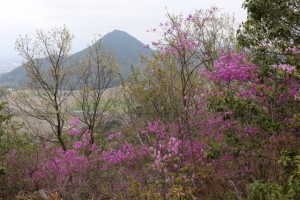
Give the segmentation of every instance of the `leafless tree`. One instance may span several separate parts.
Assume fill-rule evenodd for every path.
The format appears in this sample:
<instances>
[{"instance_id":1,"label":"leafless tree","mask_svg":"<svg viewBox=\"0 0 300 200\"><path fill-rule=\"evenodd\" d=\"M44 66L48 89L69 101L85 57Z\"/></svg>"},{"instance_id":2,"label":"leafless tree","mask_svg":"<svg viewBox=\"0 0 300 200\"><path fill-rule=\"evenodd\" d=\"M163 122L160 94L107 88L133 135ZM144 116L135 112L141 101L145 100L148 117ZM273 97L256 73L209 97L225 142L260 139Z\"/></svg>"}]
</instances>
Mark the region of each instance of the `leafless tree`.
<instances>
[{"instance_id":1,"label":"leafless tree","mask_svg":"<svg viewBox=\"0 0 300 200\"><path fill-rule=\"evenodd\" d=\"M8 98L9 102L20 110L27 117L33 118L35 122L39 120L41 124L45 124L45 135L46 133L46 126L50 128L49 133L54 134L56 138L64 150L67 149L62 137L63 130L66 124L66 119L67 99L71 94L75 86L73 82L70 58L70 53L73 37L65 26L53 29L47 33L41 30L37 30L36 38L33 40L26 36L18 38L16 42L16 49L25 60L24 67L28 79L27 90L14 90Z\"/></svg>"},{"instance_id":2,"label":"leafless tree","mask_svg":"<svg viewBox=\"0 0 300 200\"><path fill-rule=\"evenodd\" d=\"M107 110L113 105L115 98L116 94L116 90L109 91L108 88L112 86L115 83L119 70L116 60L113 54L106 49L104 47L100 39L98 40L95 39L92 43L88 48L89 50L88 54L81 60L77 69L77 75L79 83L83 88L76 93L72 93L77 102L81 110L80 116L77 116L86 126L89 130L91 134L91 144L95 143L94 142L94 131L97 124L102 124L104 119L104 115Z\"/></svg>"}]
</instances>

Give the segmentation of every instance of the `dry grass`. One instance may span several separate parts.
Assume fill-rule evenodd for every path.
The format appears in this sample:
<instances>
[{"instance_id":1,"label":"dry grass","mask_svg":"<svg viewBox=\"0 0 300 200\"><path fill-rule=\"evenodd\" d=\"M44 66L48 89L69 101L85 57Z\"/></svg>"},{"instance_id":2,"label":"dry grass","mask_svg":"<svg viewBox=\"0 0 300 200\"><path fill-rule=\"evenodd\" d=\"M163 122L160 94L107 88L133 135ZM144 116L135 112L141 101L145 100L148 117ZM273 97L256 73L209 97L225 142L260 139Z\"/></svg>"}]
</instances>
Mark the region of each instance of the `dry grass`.
<instances>
[{"instance_id":1,"label":"dry grass","mask_svg":"<svg viewBox=\"0 0 300 200\"><path fill-rule=\"evenodd\" d=\"M26 89L28 90L16 90L10 91L10 94L6 98L2 99L9 102L9 109L13 116L13 120L19 123L23 123L22 129L36 137L49 137L53 136L53 131L51 127L47 121L38 119L25 112L28 112L31 112L30 108L25 106L22 108L26 111L21 111L17 106L13 105L14 97L20 94L27 95L31 102L35 104L43 105L40 97L34 94L33 90ZM73 93L74 96L70 95L62 105L64 111L64 117L67 123L64 129L67 130L70 128L70 124L68 122L70 122L74 114L67 111L78 103L75 98L79 96L80 91L78 90ZM109 88L104 92L103 96L103 100L106 101L111 99L112 95L117 95L116 98L122 98L121 88ZM44 105L46 109L47 105Z\"/></svg>"}]
</instances>

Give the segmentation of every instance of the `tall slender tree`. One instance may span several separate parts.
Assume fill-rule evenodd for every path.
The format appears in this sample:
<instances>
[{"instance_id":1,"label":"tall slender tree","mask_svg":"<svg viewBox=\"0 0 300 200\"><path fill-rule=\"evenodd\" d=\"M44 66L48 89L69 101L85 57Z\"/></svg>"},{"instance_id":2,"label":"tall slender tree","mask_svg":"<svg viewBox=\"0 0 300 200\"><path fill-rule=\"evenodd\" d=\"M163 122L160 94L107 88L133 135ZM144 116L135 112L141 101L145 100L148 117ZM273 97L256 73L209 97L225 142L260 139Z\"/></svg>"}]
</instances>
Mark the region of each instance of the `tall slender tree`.
<instances>
[{"instance_id":1,"label":"tall slender tree","mask_svg":"<svg viewBox=\"0 0 300 200\"><path fill-rule=\"evenodd\" d=\"M88 47L89 51L87 55L80 61L77 70L77 76L79 83L83 88L76 93L72 93L82 112L80 116L77 116L86 126L89 130L91 135L91 144L95 143L94 142L94 134L95 128L98 124L102 124L104 119L104 115L107 110L111 107L114 101L116 95L116 91L114 90L109 91L108 88L112 86L117 77L119 71L119 67L113 54L105 49L100 39L98 40L96 39L92 41L92 45Z\"/></svg>"},{"instance_id":2,"label":"tall slender tree","mask_svg":"<svg viewBox=\"0 0 300 200\"><path fill-rule=\"evenodd\" d=\"M65 26L53 29L47 33L41 30L37 30L36 38L33 40L26 36L24 37L21 36L16 42L16 48L25 61L23 65L28 79L27 88L31 91L21 90L17 90L11 93L11 96L8 98L11 104L15 106L25 114L49 126L50 128L49 134L55 134L56 138L65 151L67 148L62 136L66 121L67 100L75 86L72 82L72 70L70 66L70 51L71 49L73 36ZM47 132L45 127L43 134Z\"/></svg>"}]
</instances>

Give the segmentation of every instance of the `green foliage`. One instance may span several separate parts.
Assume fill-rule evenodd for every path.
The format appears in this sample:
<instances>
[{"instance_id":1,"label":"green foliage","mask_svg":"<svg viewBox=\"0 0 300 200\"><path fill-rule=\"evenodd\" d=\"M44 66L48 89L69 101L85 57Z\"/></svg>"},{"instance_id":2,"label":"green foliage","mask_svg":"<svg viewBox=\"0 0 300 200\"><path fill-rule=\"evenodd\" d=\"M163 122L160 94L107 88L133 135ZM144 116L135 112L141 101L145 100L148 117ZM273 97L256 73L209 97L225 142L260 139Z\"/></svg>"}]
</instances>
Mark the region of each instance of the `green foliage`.
<instances>
[{"instance_id":1,"label":"green foliage","mask_svg":"<svg viewBox=\"0 0 300 200\"><path fill-rule=\"evenodd\" d=\"M0 176L6 175L5 174L5 170L3 166L0 166Z\"/></svg>"},{"instance_id":2,"label":"green foliage","mask_svg":"<svg viewBox=\"0 0 300 200\"><path fill-rule=\"evenodd\" d=\"M251 190L249 197L250 200L287 200L285 196L281 193L283 193L283 187L275 183L268 183L270 182L265 183L261 181L255 181L255 182L249 185L249 187Z\"/></svg>"},{"instance_id":3,"label":"green foliage","mask_svg":"<svg viewBox=\"0 0 300 200\"><path fill-rule=\"evenodd\" d=\"M4 133L4 127L1 125L5 122L8 121L11 117L12 116L5 111L7 107L7 102L0 102L0 125L1 123L0 130L0 139L1 137Z\"/></svg>"},{"instance_id":4,"label":"green foliage","mask_svg":"<svg viewBox=\"0 0 300 200\"><path fill-rule=\"evenodd\" d=\"M300 198L300 157L299 152L295 152L292 148L291 150L286 150L282 151L282 155L279 161L282 170L281 179L285 181L280 182L268 181L256 181L250 184L249 187L250 190L249 199L258 200L256 199L277 200L292 200Z\"/></svg>"},{"instance_id":5,"label":"green foliage","mask_svg":"<svg viewBox=\"0 0 300 200\"><path fill-rule=\"evenodd\" d=\"M20 130L22 126L21 124L17 122L12 120L12 114L9 112L8 107L8 103L6 102L0 102L0 156L8 152L12 149L17 149L31 143L32 141L31 137L26 133L24 132L20 132Z\"/></svg>"},{"instance_id":6,"label":"green foliage","mask_svg":"<svg viewBox=\"0 0 300 200\"><path fill-rule=\"evenodd\" d=\"M7 122L10 120L11 116L11 115L6 112L7 106L7 102L0 102L0 156L10 148L8 147L12 147L7 143L10 143L9 139L8 141L8 136L5 131L5 130L7 126ZM2 171L5 169L1 168L1 172Z\"/></svg>"},{"instance_id":7,"label":"green foliage","mask_svg":"<svg viewBox=\"0 0 300 200\"><path fill-rule=\"evenodd\" d=\"M181 84L180 83L180 74L174 63L170 57L163 58L158 55L155 55L153 60L145 60L145 69L142 71L137 69L133 69L134 73L130 76L127 84L125 88L129 90L125 92L126 98L131 101L127 102L134 104L134 108L129 106L129 108L138 118L136 119L139 121L155 120L158 115L160 119L164 121L168 121L173 120L182 108L182 99L180 93Z\"/></svg>"},{"instance_id":8,"label":"green foliage","mask_svg":"<svg viewBox=\"0 0 300 200\"><path fill-rule=\"evenodd\" d=\"M295 56L296 52L286 52L286 48L293 47L300 48L300 34L299 30L300 16L300 7L299 0L245 0L243 6L247 11L248 14L246 22L243 23L238 32L238 40L240 45L249 49L250 51L255 52L256 61L262 64L285 63L300 67L299 62L299 58Z\"/></svg>"}]
</instances>

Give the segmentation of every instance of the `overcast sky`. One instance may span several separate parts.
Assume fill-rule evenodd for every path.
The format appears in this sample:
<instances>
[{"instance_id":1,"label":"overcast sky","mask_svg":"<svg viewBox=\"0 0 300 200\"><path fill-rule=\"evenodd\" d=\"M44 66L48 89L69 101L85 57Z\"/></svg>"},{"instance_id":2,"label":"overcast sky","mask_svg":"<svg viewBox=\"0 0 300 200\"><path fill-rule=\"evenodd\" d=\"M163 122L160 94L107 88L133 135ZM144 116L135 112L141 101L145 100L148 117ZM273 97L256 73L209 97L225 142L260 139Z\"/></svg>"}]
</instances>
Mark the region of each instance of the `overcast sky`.
<instances>
[{"instance_id":1,"label":"overcast sky","mask_svg":"<svg viewBox=\"0 0 300 200\"><path fill-rule=\"evenodd\" d=\"M160 22L166 21L166 15L167 11L173 14L183 13L185 15L191 13L196 9L206 9L216 5L222 12L233 13L239 22L246 20L246 12L241 7L244 0L0 0L0 22L1 26L0 37L0 62L17 59L21 59L20 58L14 48L16 38L20 35L28 35L33 38L37 29L49 30L52 28L66 25L75 37L72 52L76 52L85 48L93 38L95 34L101 34L103 35L116 29L125 31L146 44L154 40L156 36L152 33L147 33L146 29L157 27Z\"/></svg>"}]
</instances>

